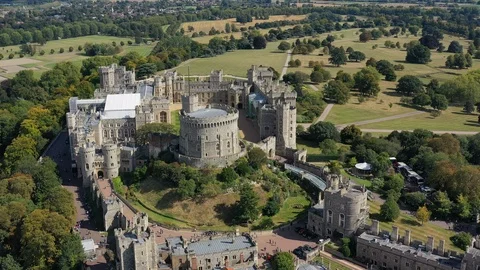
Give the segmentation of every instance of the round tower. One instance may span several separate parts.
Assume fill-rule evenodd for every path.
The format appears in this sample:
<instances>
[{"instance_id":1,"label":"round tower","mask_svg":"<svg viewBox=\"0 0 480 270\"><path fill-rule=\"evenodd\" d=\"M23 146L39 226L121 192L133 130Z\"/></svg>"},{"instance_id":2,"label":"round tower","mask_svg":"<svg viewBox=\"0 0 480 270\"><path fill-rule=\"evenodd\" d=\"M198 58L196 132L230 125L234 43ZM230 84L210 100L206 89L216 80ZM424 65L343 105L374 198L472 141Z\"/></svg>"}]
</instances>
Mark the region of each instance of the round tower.
<instances>
[{"instance_id":1,"label":"round tower","mask_svg":"<svg viewBox=\"0 0 480 270\"><path fill-rule=\"evenodd\" d=\"M105 168L106 172L105 173L105 177L111 179L112 179L118 176L119 165L118 156L118 147L114 144L105 144L102 150L104 158Z\"/></svg>"},{"instance_id":2,"label":"round tower","mask_svg":"<svg viewBox=\"0 0 480 270\"><path fill-rule=\"evenodd\" d=\"M86 187L90 186L94 178L95 168L94 170L95 152L95 148L91 145L85 145L81 147L80 147L79 151L80 161L82 163L77 165L81 168L83 179L83 186Z\"/></svg>"}]
</instances>

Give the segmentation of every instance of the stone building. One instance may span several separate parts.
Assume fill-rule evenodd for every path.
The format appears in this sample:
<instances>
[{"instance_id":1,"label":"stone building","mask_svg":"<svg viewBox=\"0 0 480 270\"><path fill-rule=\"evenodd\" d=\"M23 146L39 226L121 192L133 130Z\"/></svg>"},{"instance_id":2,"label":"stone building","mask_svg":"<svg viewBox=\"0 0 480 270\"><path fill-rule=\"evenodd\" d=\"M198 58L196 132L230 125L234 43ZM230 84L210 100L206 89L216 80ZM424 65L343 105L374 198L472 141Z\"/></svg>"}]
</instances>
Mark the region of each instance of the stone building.
<instances>
[{"instance_id":1,"label":"stone building","mask_svg":"<svg viewBox=\"0 0 480 270\"><path fill-rule=\"evenodd\" d=\"M134 216L132 224L125 230L121 228L115 229L115 233L117 269L120 270L128 270L132 269L141 270L151 270L158 269L159 256L155 239L155 234L150 229L148 223L148 216L144 213L139 213Z\"/></svg>"},{"instance_id":2,"label":"stone building","mask_svg":"<svg viewBox=\"0 0 480 270\"><path fill-rule=\"evenodd\" d=\"M220 269L245 269L250 268L258 264L258 253L257 244L251 239L249 235L239 235L237 234L231 237L215 237L208 239L198 239L192 242L186 240L181 237L177 237L167 238L164 244L159 245L158 248L161 260L170 262L169 269L178 270L184 270L188 269L197 270Z\"/></svg>"},{"instance_id":3,"label":"stone building","mask_svg":"<svg viewBox=\"0 0 480 270\"><path fill-rule=\"evenodd\" d=\"M127 71L125 66L118 66L117 64L113 64L110 66L104 66L99 68L99 72L100 86L96 92L96 96L105 96L111 93L121 93L127 91L131 92L136 86L135 75L135 71Z\"/></svg>"},{"instance_id":4,"label":"stone building","mask_svg":"<svg viewBox=\"0 0 480 270\"><path fill-rule=\"evenodd\" d=\"M480 270L480 237L478 234L472 241L472 243L470 247L468 247L464 257L462 261L461 268L461 270Z\"/></svg>"},{"instance_id":5,"label":"stone building","mask_svg":"<svg viewBox=\"0 0 480 270\"><path fill-rule=\"evenodd\" d=\"M189 96L183 96L183 109L180 116L180 132L178 153L176 153L177 159L181 162L198 167L212 166L223 167L230 165L236 160L246 154L245 146L241 142L238 137L238 116L239 118L238 110L227 105L217 104L206 105L206 107L198 105L198 95L191 95Z\"/></svg>"},{"instance_id":6,"label":"stone building","mask_svg":"<svg viewBox=\"0 0 480 270\"><path fill-rule=\"evenodd\" d=\"M435 246L435 242L433 237L429 237L425 245L418 241L411 241L410 235L410 231L406 230L404 236L400 238L398 227L394 226L391 234L379 232L379 222L374 220L371 227L371 231L362 233L357 239L356 255L358 260L368 264L371 269L415 270L450 270L459 269L463 263L461 258L454 256L452 252L445 252L445 240L440 240L438 246ZM477 270L474 268L465 268L465 270Z\"/></svg>"},{"instance_id":7,"label":"stone building","mask_svg":"<svg viewBox=\"0 0 480 270\"><path fill-rule=\"evenodd\" d=\"M364 226L368 217L369 209L367 201L367 190L363 187L355 185L347 181L345 184L341 175L326 174L324 173L322 178L326 179L326 189L319 196L319 202L310 209L308 213L308 217L307 228L311 231L323 237L347 237L351 236L360 228Z\"/></svg>"}]
</instances>

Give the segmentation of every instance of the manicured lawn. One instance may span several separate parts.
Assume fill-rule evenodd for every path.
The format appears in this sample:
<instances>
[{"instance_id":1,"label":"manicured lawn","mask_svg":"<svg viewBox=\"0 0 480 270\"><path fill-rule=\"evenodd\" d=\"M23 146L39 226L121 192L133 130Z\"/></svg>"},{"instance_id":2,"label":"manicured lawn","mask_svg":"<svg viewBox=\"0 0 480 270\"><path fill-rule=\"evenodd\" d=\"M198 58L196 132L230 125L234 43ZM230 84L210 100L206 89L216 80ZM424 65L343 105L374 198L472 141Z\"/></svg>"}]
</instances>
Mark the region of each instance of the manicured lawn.
<instances>
[{"instance_id":1,"label":"manicured lawn","mask_svg":"<svg viewBox=\"0 0 480 270\"><path fill-rule=\"evenodd\" d=\"M180 126L180 119L179 110L176 110L171 112L171 124L178 128L179 130Z\"/></svg>"},{"instance_id":2,"label":"manicured lawn","mask_svg":"<svg viewBox=\"0 0 480 270\"><path fill-rule=\"evenodd\" d=\"M370 180L360 178L353 176L349 174L343 169L342 168L341 173L343 177L351 180L357 184L359 185L363 185L367 188L371 187L372 184Z\"/></svg>"},{"instance_id":3,"label":"manicured lawn","mask_svg":"<svg viewBox=\"0 0 480 270\"><path fill-rule=\"evenodd\" d=\"M321 255L318 255L314 260L315 263L318 263L322 265L328 269L343 270L349 270L350 268L339 263L325 256Z\"/></svg>"},{"instance_id":4,"label":"manicured lawn","mask_svg":"<svg viewBox=\"0 0 480 270\"><path fill-rule=\"evenodd\" d=\"M451 250L459 252L463 252L458 248L454 246L450 239L455 233L454 231L445 229L430 222L428 222L422 225L412 216L405 213L401 212L400 216L393 222L380 222L380 230L385 231L391 233L393 224L399 228L399 236L402 237L405 235L405 230L407 229L411 231L411 241L418 240L426 243L428 236L433 236L437 244L440 239L445 240L446 250ZM378 219L378 215L381 206L379 202L373 201L369 201L370 211L370 219Z\"/></svg>"},{"instance_id":5,"label":"manicured lawn","mask_svg":"<svg viewBox=\"0 0 480 270\"><path fill-rule=\"evenodd\" d=\"M280 74L286 59L286 53L280 53L277 49L279 42L271 42L267 44L266 49L260 50L239 50L225 53L225 54L209 58L200 58L192 60L186 64L181 64L176 70L181 74L187 74L189 65L191 75L208 75L213 70L222 69L224 74L245 77L247 76L247 70L253 65L259 65L270 66L276 69Z\"/></svg>"},{"instance_id":6,"label":"manicured lawn","mask_svg":"<svg viewBox=\"0 0 480 270\"><path fill-rule=\"evenodd\" d=\"M394 120L358 126L361 128L372 129L396 129L411 130L419 128L431 130L450 131L476 131L480 132L480 125L478 122L478 114L466 114L463 112L461 107L451 107L435 118L428 113L411 117Z\"/></svg>"},{"instance_id":7,"label":"manicured lawn","mask_svg":"<svg viewBox=\"0 0 480 270\"><path fill-rule=\"evenodd\" d=\"M285 200L280 210L276 215L272 217L273 222L277 225L284 223L289 222L295 219L299 215L303 213L308 209L310 205L310 201L304 196L297 196L295 197L290 197Z\"/></svg>"}]
</instances>

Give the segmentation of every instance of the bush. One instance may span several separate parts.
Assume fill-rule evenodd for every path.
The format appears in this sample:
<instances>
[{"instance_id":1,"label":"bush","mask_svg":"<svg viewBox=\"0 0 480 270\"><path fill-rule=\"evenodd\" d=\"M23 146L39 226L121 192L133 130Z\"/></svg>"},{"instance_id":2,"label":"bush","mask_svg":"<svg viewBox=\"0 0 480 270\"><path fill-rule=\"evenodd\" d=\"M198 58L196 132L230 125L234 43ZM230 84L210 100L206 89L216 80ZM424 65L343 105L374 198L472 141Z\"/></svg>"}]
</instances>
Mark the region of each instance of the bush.
<instances>
[{"instance_id":1,"label":"bush","mask_svg":"<svg viewBox=\"0 0 480 270\"><path fill-rule=\"evenodd\" d=\"M55 52L54 48L53 50L52 48L50 51L50 54L54 54Z\"/></svg>"},{"instance_id":2,"label":"bush","mask_svg":"<svg viewBox=\"0 0 480 270\"><path fill-rule=\"evenodd\" d=\"M79 45L77 49L78 51L82 51L83 50L83 46L81 45Z\"/></svg>"},{"instance_id":3,"label":"bush","mask_svg":"<svg viewBox=\"0 0 480 270\"><path fill-rule=\"evenodd\" d=\"M64 49L62 48L60 48L59 53L64 53Z\"/></svg>"},{"instance_id":4,"label":"bush","mask_svg":"<svg viewBox=\"0 0 480 270\"><path fill-rule=\"evenodd\" d=\"M384 221L390 222L393 221L398 218L400 214L400 210L398 205L394 197L390 195L381 207L380 211L380 215Z\"/></svg>"},{"instance_id":5,"label":"bush","mask_svg":"<svg viewBox=\"0 0 480 270\"><path fill-rule=\"evenodd\" d=\"M471 243L472 237L469 233L465 232L461 232L451 237L450 239L455 246L465 251L469 247Z\"/></svg>"},{"instance_id":6,"label":"bush","mask_svg":"<svg viewBox=\"0 0 480 270\"><path fill-rule=\"evenodd\" d=\"M10 56L7 58L12 59L16 56L12 53L8 55Z\"/></svg>"},{"instance_id":7,"label":"bush","mask_svg":"<svg viewBox=\"0 0 480 270\"><path fill-rule=\"evenodd\" d=\"M257 230L264 230L273 228L275 224L274 223L271 217L266 217L261 220L258 225L254 226L254 229Z\"/></svg>"},{"instance_id":8,"label":"bush","mask_svg":"<svg viewBox=\"0 0 480 270\"><path fill-rule=\"evenodd\" d=\"M19 57L22 58L24 57L24 54L20 54Z\"/></svg>"},{"instance_id":9,"label":"bush","mask_svg":"<svg viewBox=\"0 0 480 270\"><path fill-rule=\"evenodd\" d=\"M69 48L69 52L73 52L74 50L74 49L71 45Z\"/></svg>"},{"instance_id":10,"label":"bush","mask_svg":"<svg viewBox=\"0 0 480 270\"><path fill-rule=\"evenodd\" d=\"M41 49L40 54L42 57L45 53L45 51L43 50L42 51Z\"/></svg>"}]
</instances>

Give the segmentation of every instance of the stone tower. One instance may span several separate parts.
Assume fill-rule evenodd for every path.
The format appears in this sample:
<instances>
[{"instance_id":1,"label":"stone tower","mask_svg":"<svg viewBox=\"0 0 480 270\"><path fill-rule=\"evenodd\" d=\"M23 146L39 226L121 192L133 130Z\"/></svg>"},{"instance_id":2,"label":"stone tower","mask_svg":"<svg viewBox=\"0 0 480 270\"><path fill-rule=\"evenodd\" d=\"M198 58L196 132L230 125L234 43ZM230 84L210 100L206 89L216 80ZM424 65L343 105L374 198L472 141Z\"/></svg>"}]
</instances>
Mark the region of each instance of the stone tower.
<instances>
[{"instance_id":1,"label":"stone tower","mask_svg":"<svg viewBox=\"0 0 480 270\"><path fill-rule=\"evenodd\" d=\"M195 94L187 96L185 95L182 96L182 108L185 112L186 113L190 113L196 111L198 107L198 95Z\"/></svg>"},{"instance_id":2,"label":"stone tower","mask_svg":"<svg viewBox=\"0 0 480 270\"><path fill-rule=\"evenodd\" d=\"M105 177L111 179L112 179L118 176L119 167L118 154L118 147L114 144L104 144L102 151L103 153L106 172L105 173Z\"/></svg>"},{"instance_id":3,"label":"stone tower","mask_svg":"<svg viewBox=\"0 0 480 270\"><path fill-rule=\"evenodd\" d=\"M93 145L87 145L89 144L85 145L79 149L79 155L82 161L80 164L84 164L84 166L82 166L81 171L83 178L83 187L87 187L91 185L91 184L94 179L95 170L94 169L95 153L95 149Z\"/></svg>"},{"instance_id":4,"label":"stone tower","mask_svg":"<svg viewBox=\"0 0 480 270\"><path fill-rule=\"evenodd\" d=\"M277 147L277 151L285 155L287 148L296 149L296 109L291 107L288 103L283 103L276 106L276 111L277 115L276 119L277 129L276 127Z\"/></svg>"},{"instance_id":5,"label":"stone tower","mask_svg":"<svg viewBox=\"0 0 480 270\"><path fill-rule=\"evenodd\" d=\"M167 93L165 91L165 85L163 82L162 77L158 76L157 75L154 79L154 92L153 96L156 97L167 97Z\"/></svg>"}]
</instances>

